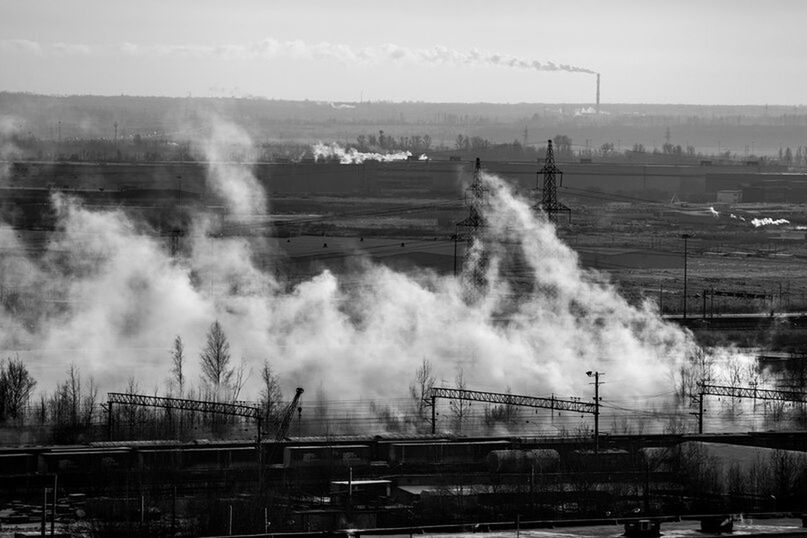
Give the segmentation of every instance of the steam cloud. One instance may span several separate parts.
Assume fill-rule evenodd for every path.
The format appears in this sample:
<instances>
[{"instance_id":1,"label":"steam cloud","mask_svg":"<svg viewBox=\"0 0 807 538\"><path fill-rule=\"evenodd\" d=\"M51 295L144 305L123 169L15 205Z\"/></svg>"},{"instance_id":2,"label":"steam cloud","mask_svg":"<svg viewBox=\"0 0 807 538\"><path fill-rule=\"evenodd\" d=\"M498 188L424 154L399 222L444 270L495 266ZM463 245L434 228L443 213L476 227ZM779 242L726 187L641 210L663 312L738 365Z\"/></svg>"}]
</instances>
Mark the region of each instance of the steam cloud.
<instances>
[{"instance_id":1,"label":"steam cloud","mask_svg":"<svg viewBox=\"0 0 807 538\"><path fill-rule=\"evenodd\" d=\"M790 221L786 219L775 219L768 217L763 218L755 218L750 221L755 228L758 227L772 225L776 226L786 224L790 224Z\"/></svg>"},{"instance_id":2,"label":"steam cloud","mask_svg":"<svg viewBox=\"0 0 807 538\"><path fill-rule=\"evenodd\" d=\"M327 144L319 142L312 147L312 151L316 161L323 160L338 159L341 164L360 164L368 160L387 162L406 160L412 157L412 153L408 151L401 151L390 153L362 152L354 148L348 148L346 149L335 143ZM418 160L427 160L428 158L424 153L418 157Z\"/></svg>"},{"instance_id":3,"label":"steam cloud","mask_svg":"<svg viewBox=\"0 0 807 538\"><path fill-rule=\"evenodd\" d=\"M18 149L13 141L13 137L18 130L15 124L15 118L7 115L2 115L0 118L0 183L4 183L7 179L10 167L10 163L7 161Z\"/></svg>"},{"instance_id":4,"label":"steam cloud","mask_svg":"<svg viewBox=\"0 0 807 538\"><path fill-rule=\"evenodd\" d=\"M270 37L257 42L246 44L228 44L214 45L192 44L170 45L163 44L145 45L127 42L113 45L94 46L78 43L45 43L22 39L12 39L0 40L0 51L10 51L16 53L75 55L106 54L123 54L133 56L147 56L240 59L267 59L280 57L307 60L324 60L340 62L346 65L374 65L393 62L404 62L414 64L501 67L527 70L555 72L559 71L596 74L592 69L550 61L542 61L505 54L474 49L463 51L441 46L429 48L414 48L391 44L387 44L357 48L344 44L326 42L310 43L299 40L283 41Z\"/></svg>"},{"instance_id":5,"label":"steam cloud","mask_svg":"<svg viewBox=\"0 0 807 538\"><path fill-rule=\"evenodd\" d=\"M220 320L232 344L233 356L255 369L268 358L286 386L323 387L330 398L375 398L406 397L409 382L423 357L432 362L438 378L448 385L461 367L470 389L503 390L510 386L514 393L567 396L588 393L586 370L606 371L610 397L647 400L652 394L671 401L677 374L698 351L689 333L661 319L652 302L631 306L601 274L580 268L576 253L557 238L554 228L495 175L482 174L493 193L484 211L489 223L481 242L490 254L487 291L475 302L466 301L462 280L425 271L404 273L366 260L344 279L327 270L297 284L282 282L253 262L255 250L249 238L220 238L209 233L210 219L200 215L192 229L188 254L180 259L170 257L165 245L120 211L93 211L59 195L53 199L60 223L42 256L27 254L14 231L0 226L1 247L17 254L0 260L0 285L20 292L22 309L4 301L1 313L0 353L21 355L44 390L50 390L72 361L86 374L94 376L104 390L119 390L131 376L140 380L141 385L162 392L169 370L168 349L177 333L186 341L190 380L199 380L197 354L204 344L205 332L214 319ZM222 125L203 144L211 161L209 180L234 212L259 209L265 195L247 166L216 167L222 144L249 143L249 138L233 125ZM500 267L513 250L524 261L522 276L533 292L517 294ZM252 376L244 390L247 397L258 394L257 376Z\"/></svg>"}]
</instances>

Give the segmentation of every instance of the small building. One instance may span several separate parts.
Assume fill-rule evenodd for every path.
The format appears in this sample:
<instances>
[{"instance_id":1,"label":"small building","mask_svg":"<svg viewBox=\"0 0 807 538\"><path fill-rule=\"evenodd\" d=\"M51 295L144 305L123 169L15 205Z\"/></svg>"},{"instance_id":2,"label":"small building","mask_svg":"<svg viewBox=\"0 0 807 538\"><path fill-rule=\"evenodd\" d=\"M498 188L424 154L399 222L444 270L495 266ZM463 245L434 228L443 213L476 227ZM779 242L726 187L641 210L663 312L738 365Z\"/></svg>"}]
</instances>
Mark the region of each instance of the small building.
<instances>
[{"instance_id":1,"label":"small building","mask_svg":"<svg viewBox=\"0 0 807 538\"><path fill-rule=\"evenodd\" d=\"M741 190L719 190L716 194L716 203L729 205L741 203L742 199L743 191Z\"/></svg>"},{"instance_id":2,"label":"small building","mask_svg":"<svg viewBox=\"0 0 807 538\"><path fill-rule=\"evenodd\" d=\"M359 504L369 504L377 502L381 498L389 498L391 495L391 490L392 484L390 480L341 480L337 481L331 481L331 494L332 502L338 505L347 505L348 503Z\"/></svg>"}]
</instances>

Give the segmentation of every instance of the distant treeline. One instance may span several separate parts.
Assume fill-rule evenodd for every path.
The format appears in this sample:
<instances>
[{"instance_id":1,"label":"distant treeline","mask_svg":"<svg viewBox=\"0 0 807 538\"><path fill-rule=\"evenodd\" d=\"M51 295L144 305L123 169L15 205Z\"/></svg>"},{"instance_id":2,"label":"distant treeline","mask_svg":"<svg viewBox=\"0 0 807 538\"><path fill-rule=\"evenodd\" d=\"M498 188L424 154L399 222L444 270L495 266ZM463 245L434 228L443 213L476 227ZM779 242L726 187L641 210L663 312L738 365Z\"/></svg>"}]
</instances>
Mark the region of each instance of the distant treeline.
<instances>
[{"instance_id":1,"label":"distant treeline","mask_svg":"<svg viewBox=\"0 0 807 538\"><path fill-rule=\"evenodd\" d=\"M776 159L777 150L782 146L780 161L786 162L786 147L790 145L793 166L800 164L796 156L799 146L807 146L804 136L807 112L797 107L769 106L725 106L602 104L599 114L589 104L364 102L343 103L273 100L254 98L190 98L113 96L53 96L0 92L0 135L15 144L0 144L0 159L10 160L9 154L30 158L73 160L183 160L195 157L187 142L205 140L212 124L223 119L239 126L260 149L256 158L269 161L272 157L299 158L300 152L316 141L385 147L368 139L382 130L390 135L401 150L417 151L455 148L458 136L469 139L470 148L479 149L481 139L492 145L512 145L517 140L529 157L529 148L538 149L547 138L560 132L577 140L576 155L586 150L597 154L604 144L612 144L617 155L636 145L648 148L647 153L690 155L689 146L706 155L728 154L734 158L748 158L756 154ZM356 138L366 137L364 145Z\"/></svg>"}]
</instances>

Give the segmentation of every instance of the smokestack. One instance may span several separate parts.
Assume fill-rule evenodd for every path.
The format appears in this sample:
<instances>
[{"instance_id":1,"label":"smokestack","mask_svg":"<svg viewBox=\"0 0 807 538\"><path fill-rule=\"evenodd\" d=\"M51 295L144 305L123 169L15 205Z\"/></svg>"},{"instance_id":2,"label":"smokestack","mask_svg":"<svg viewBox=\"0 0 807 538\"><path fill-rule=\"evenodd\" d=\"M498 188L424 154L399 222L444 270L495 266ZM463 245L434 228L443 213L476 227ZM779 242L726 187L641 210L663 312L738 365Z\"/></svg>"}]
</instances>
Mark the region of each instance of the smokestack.
<instances>
[{"instance_id":1,"label":"smokestack","mask_svg":"<svg viewBox=\"0 0 807 538\"><path fill-rule=\"evenodd\" d=\"M596 111L599 115L600 109L600 75L601 74L597 73L596 95Z\"/></svg>"}]
</instances>

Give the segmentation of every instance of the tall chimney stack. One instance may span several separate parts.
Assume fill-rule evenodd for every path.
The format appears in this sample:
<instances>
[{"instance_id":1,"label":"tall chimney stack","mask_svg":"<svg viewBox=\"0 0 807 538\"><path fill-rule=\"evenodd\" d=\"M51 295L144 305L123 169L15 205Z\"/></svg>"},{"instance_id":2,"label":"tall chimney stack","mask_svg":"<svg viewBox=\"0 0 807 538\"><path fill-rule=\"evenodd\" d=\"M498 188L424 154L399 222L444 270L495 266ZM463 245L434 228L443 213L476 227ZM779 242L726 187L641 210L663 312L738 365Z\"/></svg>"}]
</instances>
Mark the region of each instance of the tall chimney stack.
<instances>
[{"instance_id":1,"label":"tall chimney stack","mask_svg":"<svg viewBox=\"0 0 807 538\"><path fill-rule=\"evenodd\" d=\"M599 115L600 109L600 75L601 74L597 73L596 97L596 111Z\"/></svg>"}]
</instances>

